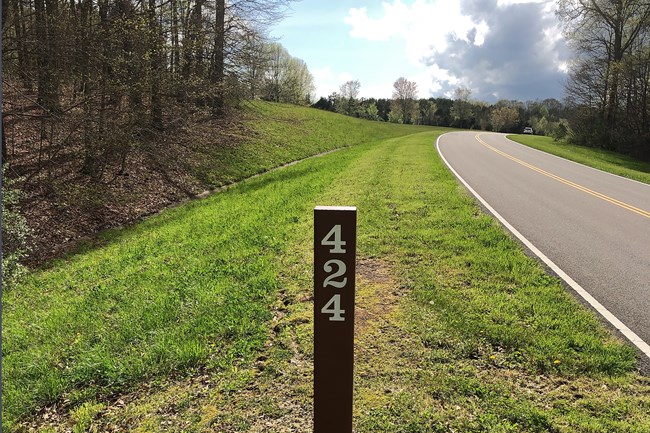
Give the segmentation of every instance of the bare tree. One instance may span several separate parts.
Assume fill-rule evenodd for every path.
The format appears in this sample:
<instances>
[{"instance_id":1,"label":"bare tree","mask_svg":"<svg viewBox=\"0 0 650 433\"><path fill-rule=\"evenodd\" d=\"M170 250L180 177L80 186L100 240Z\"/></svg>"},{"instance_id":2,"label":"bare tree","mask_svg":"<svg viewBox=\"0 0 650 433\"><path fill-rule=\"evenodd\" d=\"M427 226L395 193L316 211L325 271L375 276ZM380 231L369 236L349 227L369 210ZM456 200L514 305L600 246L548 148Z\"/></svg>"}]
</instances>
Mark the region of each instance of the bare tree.
<instances>
[{"instance_id":1,"label":"bare tree","mask_svg":"<svg viewBox=\"0 0 650 433\"><path fill-rule=\"evenodd\" d=\"M473 108L470 99L472 91L469 87L460 86L454 90L454 102L451 110L451 114L459 127L469 127L473 114Z\"/></svg>"},{"instance_id":2,"label":"bare tree","mask_svg":"<svg viewBox=\"0 0 650 433\"><path fill-rule=\"evenodd\" d=\"M340 87L340 97L348 99L357 99L359 95L361 84L358 80L350 80L343 83Z\"/></svg>"},{"instance_id":3,"label":"bare tree","mask_svg":"<svg viewBox=\"0 0 650 433\"><path fill-rule=\"evenodd\" d=\"M392 105L392 111L395 111L397 116L401 116L403 123L412 123L417 117L417 112L418 106L416 101L418 96L417 87L417 83L410 81L403 77L399 77L393 84Z\"/></svg>"},{"instance_id":4,"label":"bare tree","mask_svg":"<svg viewBox=\"0 0 650 433\"><path fill-rule=\"evenodd\" d=\"M358 98L361 86L361 83L357 80L348 80L339 87L339 95L337 107L337 111L346 115L353 116L359 107Z\"/></svg>"}]
</instances>

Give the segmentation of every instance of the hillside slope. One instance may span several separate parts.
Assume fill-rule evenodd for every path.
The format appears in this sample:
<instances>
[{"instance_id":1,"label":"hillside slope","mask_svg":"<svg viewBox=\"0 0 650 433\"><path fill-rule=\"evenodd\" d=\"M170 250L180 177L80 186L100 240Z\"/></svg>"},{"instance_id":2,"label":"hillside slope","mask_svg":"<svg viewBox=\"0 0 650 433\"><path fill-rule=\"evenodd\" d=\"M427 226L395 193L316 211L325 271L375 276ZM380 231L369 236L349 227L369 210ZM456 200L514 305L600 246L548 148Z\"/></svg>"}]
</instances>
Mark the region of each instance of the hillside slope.
<instances>
[{"instance_id":1,"label":"hillside slope","mask_svg":"<svg viewBox=\"0 0 650 433\"><path fill-rule=\"evenodd\" d=\"M17 184L27 193L22 208L34 233L35 248L29 263L36 266L75 248L80 241L91 238L100 230L126 225L208 190L234 182L281 165L326 151L375 139L393 137L421 131L421 127L372 122L305 107L257 101L246 103L226 118L215 119L204 113L196 113L176 127L133 143L121 166L112 167L105 176L109 181L91 183L88 178L79 174L80 151L52 170L41 170L38 175L32 177L38 149L24 149L12 157L10 176L28 175L26 180Z\"/></svg>"}]
</instances>

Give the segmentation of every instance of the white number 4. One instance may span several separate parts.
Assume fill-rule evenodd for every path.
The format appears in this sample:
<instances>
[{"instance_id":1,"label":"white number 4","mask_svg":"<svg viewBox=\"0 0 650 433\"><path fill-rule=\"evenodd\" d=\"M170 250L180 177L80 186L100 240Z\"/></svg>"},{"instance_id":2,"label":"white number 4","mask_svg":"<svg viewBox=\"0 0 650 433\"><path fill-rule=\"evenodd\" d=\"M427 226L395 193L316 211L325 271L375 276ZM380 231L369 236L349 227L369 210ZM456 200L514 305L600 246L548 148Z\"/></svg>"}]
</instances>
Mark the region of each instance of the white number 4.
<instances>
[{"instance_id":1,"label":"white number 4","mask_svg":"<svg viewBox=\"0 0 650 433\"><path fill-rule=\"evenodd\" d=\"M341 247L346 246L346 242L341 240L341 226L342 225L338 224L333 227L325 237L321 240L321 245L328 246L333 246L334 248L330 249L329 253L344 253L347 251ZM333 236L333 240L331 239Z\"/></svg>"},{"instance_id":2,"label":"white number 4","mask_svg":"<svg viewBox=\"0 0 650 433\"><path fill-rule=\"evenodd\" d=\"M341 305L340 294L335 294L321 310L321 313L328 314L334 315L328 319L331 321L345 321L343 315L346 311L341 309Z\"/></svg>"}]
</instances>

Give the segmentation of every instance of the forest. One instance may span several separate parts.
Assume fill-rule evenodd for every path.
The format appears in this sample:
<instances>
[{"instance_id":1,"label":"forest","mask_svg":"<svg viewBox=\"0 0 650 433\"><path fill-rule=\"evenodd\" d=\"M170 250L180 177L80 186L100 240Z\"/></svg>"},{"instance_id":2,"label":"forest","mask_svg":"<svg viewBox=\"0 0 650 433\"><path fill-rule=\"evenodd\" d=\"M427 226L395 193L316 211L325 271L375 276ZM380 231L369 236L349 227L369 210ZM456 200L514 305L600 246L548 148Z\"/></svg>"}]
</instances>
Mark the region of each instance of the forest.
<instances>
[{"instance_id":1,"label":"forest","mask_svg":"<svg viewBox=\"0 0 650 433\"><path fill-rule=\"evenodd\" d=\"M564 27L564 34L575 56L569 67L569 76L565 87L566 99L572 132L571 139L574 143L592 147L598 147L631 155L646 160L650 160L650 3L644 1L560 0L558 4L557 15Z\"/></svg>"},{"instance_id":2,"label":"forest","mask_svg":"<svg viewBox=\"0 0 650 433\"><path fill-rule=\"evenodd\" d=\"M106 228L125 224L198 193L209 182L194 175L212 148L234 146L242 139L239 102L258 98L294 104L308 104L314 81L304 61L291 56L283 46L267 37L268 29L286 14L289 1L279 0L208 1L203 0L2 0L3 82L2 145L3 187L3 281L8 281L21 260L36 264L62 253L62 247L81 234L89 235Z\"/></svg>"}]
</instances>

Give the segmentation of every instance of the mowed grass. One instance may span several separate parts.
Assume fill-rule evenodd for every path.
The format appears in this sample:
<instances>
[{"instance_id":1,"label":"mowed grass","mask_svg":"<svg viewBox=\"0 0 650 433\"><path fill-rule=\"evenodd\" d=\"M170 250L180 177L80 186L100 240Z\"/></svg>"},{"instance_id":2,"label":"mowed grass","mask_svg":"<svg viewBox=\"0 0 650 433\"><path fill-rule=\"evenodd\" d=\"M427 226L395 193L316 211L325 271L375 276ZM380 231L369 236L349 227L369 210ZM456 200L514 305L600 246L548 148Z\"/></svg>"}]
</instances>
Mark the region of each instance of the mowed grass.
<instances>
[{"instance_id":1,"label":"mowed grass","mask_svg":"<svg viewBox=\"0 0 650 433\"><path fill-rule=\"evenodd\" d=\"M297 167L242 184L224 193L168 211L135 227L106 233L102 239L107 245L53 264L51 269L35 272L17 289L3 295L3 426L11 431L12 423L44 405L65 401L73 404L129 388L146 379L183 372L197 366L219 369L250 358L264 341L269 313L268 304L278 286L278 270L274 259L285 252L287 235L298 221L305 218L316 195L326 188L329 181L320 171L345 167L346 159L344 154L336 160L306 162Z\"/></svg>"},{"instance_id":2,"label":"mowed grass","mask_svg":"<svg viewBox=\"0 0 650 433\"><path fill-rule=\"evenodd\" d=\"M643 161L618 153L601 149L591 148L571 144L561 141L554 141L551 137L528 135L509 135L508 138L530 147L598 169L645 183L650 184L650 163Z\"/></svg>"},{"instance_id":3,"label":"mowed grass","mask_svg":"<svg viewBox=\"0 0 650 433\"><path fill-rule=\"evenodd\" d=\"M427 130L422 126L389 124L381 122L371 122L321 110L286 104L273 103L261 101L252 101L244 103L242 112L247 130L242 132L247 136L239 144L231 146L216 145L202 150L207 153L198 168L198 175L206 184L216 187L238 181L252 175L262 173L284 164L328 151L381 139L401 136Z\"/></svg>"},{"instance_id":4,"label":"mowed grass","mask_svg":"<svg viewBox=\"0 0 650 433\"><path fill-rule=\"evenodd\" d=\"M650 382L635 374L636 356L632 347L612 337L592 314L580 305L473 202L439 160L433 143L441 131L433 131L356 146L255 178L209 198L164 213L133 228L105 233L102 246L71 257L30 276L23 286L3 297L3 422L9 432L44 406L57 402L70 409L80 426L101 418L104 405L110 405L110 395L136 390L140 384L189 376L198 369L215 377L237 377L227 388L232 391L258 389L259 381L269 380L269 400L279 388L273 385L293 367L288 342L261 377L253 374L253 361L264 351L278 294L298 290L302 301L288 306L301 318L291 325L305 355L309 357L311 270L311 218L314 205L353 205L359 209L358 256L387 263L401 291L407 294L382 326L361 335L356 347L373 355L360 359L356 384L355 423L359 432L510 431L647 431L650 427ZM197 405L213 408L215 395L174 405L175 415L146 429L163 432L178 419L177 431L211 431L221 417L236 417L232 431L246 431L251 426L241 405L229 412L210 409L210 419L183 418L185 408ZM270 403L260 409L269 419L283 414ZM301 390L310 386L309 375L295 377ZM159 413L148 413L144 419L158 419Z\"/></svg>"},{"instance_id":5,"label":"mowed grass","mask_svg":"<svg viewBox=\"0 0 650 433\"><path fill-rule=\"evenodd\" d=\"M538 263L527 256L494 219L480 212L474 201L439 162L432 135L414 135L395 140L396 145L372 150L376 157L348 172L340 185L356 185L336 194L342 202L356 204L360 209L362 225L359 243L365 256L390 256L397 263L402 280L412 288L414 296L434 314L422 321L425 341L432 347L446 346L453 340L453 349L460 356L502 352L511 362L536 372L563 372L567 374L586 372L620 373L634 366L634 352L610 338L594 317L575 302L554 277L547 275Z\"/></svg>"},{"instance_id":6,"label":"mowed grass","mask_svg":"<svg viewBox=\"0 0 650 433\"><path fill-rule=\"evenodd\" d=\"M89 251L51 265L50 269L34 272L18 290L3 294L3 383L3 417L5 428L11 428L13 422L38 407L60 401L81 402L96 395L116 392L148 378L166 375L208 362L212 366L231 365L233 360L248 357L264 338L263 324L268 318L267 297L278 285L271 259L282 253L283 237L297 217L291 209L305 206L309 196L326 185L292 172L278 174L260 181L272 190L252 190L244 184L228 195L239 199L216 197L166 212L135 227L106 233L85 248ZM420 127L368 122L314 109L262 102L251 102L244 111L251 136L237 146L215 146L206 161L203 177L216 186L230 183L315 154L376 139L403 135L424 130ZM297 183L289 181L295 176L304 179ZM105 248L93 249L96 244L107 244ZM278 220L273 217L277 212L284 213Z\"/></svg>"}]
</instances>

